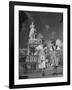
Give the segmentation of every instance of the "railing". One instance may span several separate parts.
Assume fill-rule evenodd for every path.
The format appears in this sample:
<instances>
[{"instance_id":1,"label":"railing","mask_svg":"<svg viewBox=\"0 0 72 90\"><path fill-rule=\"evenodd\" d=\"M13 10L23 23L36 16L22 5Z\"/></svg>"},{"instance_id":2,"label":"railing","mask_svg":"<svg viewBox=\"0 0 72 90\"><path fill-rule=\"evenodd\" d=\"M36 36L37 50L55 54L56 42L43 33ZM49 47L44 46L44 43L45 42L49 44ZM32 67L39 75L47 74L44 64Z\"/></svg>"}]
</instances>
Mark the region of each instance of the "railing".
<instances>
[{"instance_id":1,"label":"railing","mask_svg":"<svg viewBox=\"0 0 72 90\"><path fill-rule=\"evenodd\" d=\"M38 55L27 55L26 60L26 62L38 62L38 57L39 59Z\"/></svg>"}]
</instances>

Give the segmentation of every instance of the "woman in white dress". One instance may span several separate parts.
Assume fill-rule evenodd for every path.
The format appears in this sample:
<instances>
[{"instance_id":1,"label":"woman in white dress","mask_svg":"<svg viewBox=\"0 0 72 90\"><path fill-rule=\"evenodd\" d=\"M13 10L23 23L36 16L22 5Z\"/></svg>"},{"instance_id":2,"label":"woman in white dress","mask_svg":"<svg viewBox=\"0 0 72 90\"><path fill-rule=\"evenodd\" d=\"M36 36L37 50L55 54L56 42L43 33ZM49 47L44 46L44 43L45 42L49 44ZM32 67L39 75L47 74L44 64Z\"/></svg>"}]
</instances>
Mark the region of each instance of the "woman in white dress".
<instances>
[{"instance_id":1,"label":"woman in white dress","mask_svg":"<svg viewBox=\"0 0 72 90\"><path fill-rule=\"evenodd\" d=\"M38 45L36 48L36 50L39 50L39 55L38 53L39 56L38 61L38 65L39 71L40 69L43 73L44 72L45 66L45 54L44 49L42 44Z\"/></svg>"}]
</instances>

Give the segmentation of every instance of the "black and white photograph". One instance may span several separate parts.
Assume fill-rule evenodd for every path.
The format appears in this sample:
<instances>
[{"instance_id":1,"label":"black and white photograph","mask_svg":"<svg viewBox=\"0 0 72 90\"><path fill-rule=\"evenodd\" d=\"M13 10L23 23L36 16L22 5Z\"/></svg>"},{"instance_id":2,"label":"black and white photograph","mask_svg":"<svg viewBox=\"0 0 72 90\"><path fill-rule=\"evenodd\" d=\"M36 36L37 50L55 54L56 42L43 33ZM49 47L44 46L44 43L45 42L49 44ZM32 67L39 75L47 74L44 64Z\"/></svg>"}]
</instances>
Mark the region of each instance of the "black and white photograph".
<instances>
[{"instance_id":1,"label":"black and white photograph","mask_svg":"<svg viewBox=\"0 0 72 90\"><path fill-rule=\"evenodd\" d=\"M12 88L20 88L35 87L52 86L65 85L69 85L70 83L70 43L70 7L69 5L53 4L32 3L18 2L10 2L9 7L9 27L10 31L9 35L10 40L9 44L10 48L9 47L10 53L10 57L9 68L9 87Z\"/></svg>"},{"instance_id":2,"label":"black and white photograph","mask_svg":"<svg viewBox=\"0 0 72 90\"><path fill-rule=\"evenodd\" d=\"M47 78L54 77L62 77L63 75L63 13L44 12L33 12L23 11L19 11L19 79L37 78L42 78L49 77Z\"/></svg>"}]
</instances>

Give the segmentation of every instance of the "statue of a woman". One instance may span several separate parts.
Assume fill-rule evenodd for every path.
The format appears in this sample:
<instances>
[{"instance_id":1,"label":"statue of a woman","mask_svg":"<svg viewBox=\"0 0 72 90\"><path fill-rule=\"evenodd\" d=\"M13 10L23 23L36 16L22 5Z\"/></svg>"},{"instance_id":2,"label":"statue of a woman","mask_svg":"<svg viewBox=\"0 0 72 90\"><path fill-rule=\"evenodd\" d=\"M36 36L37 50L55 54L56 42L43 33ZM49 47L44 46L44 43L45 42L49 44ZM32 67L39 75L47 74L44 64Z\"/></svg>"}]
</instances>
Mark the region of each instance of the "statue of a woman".
<instances>
[{"instance_id":1,"label":"statue of a woman","mask_svg":"<svg viewBox=\"0 0 72 90\"><path fill-rule=\"evenodd\" d=\"M29 40L31 40L35 39L35 31L36 31L34 23L32 21L32 24L30 26L30 31L29 36Z\"/></svg>"}]
</instances>

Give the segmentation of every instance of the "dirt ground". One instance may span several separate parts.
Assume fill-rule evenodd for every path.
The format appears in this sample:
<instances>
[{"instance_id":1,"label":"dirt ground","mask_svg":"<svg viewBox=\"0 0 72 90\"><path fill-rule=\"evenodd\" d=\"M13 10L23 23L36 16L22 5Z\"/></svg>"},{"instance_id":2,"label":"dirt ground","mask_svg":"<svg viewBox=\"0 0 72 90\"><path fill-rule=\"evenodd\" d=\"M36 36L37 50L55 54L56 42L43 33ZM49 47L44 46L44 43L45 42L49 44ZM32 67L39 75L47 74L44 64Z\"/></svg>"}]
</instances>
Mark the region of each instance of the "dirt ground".
<instances>
[{"instance_id":1,"label":"dirt ground","mask_svg":"<svg viewBox=\"0 0 72 90\"><path fill-rule=\"evenodd\" d=\"M40 71L34 72L34 71L30 73L24 73L20 74L19 79L23 79L36 78L44 78L48 77L46 78L51 77L62 77L63 73L63 68L61 67L53 68L55 67L50 67L44 70L45 71Z\"/></svg>"}]
</instances>

